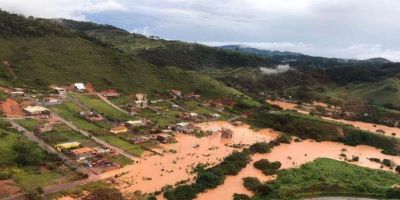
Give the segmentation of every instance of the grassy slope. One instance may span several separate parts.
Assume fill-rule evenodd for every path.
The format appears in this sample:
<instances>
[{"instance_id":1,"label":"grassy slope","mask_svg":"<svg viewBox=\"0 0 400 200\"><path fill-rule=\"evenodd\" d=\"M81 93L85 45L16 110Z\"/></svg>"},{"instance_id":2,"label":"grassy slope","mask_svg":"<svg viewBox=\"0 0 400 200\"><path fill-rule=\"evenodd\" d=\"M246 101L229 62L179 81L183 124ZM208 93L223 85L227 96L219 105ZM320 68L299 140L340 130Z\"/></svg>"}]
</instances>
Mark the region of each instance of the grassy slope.
<instances>
[{"instance_id":1,"label":"grassy slope","mask_svg":"<svg viewBox=\"0 0 400 200\"><path fill-rule=\"evenodd\" d=\"M241 94L241 93L222 84L204 75L197 73L174 68L160 68L134 59L129 56L112 49L106 48L93 42L77 37L43 36L45 37L34 37L25 39L21 37L0 38L0 61L11 61L11 70L1 63L0 66L0 83L4 85L48 86L50 84L69 84L75 82L93 82L96 89L115 88L125 92L145 92L149 93L158 92L163 92L172 88L178 88L186 92L197 91L204 92L203 96L207 97L226 96Z\"/></svg>"},{"instance_id":2,"label":"grassy slope","mask_svg":"<svg viewBox=\"0 0 400 200\"><path fill-rule=\"evenodd\" d=\"M61 182L66 182L70 181L75 180L80 177L76 173L67 168L61 169L50 170L46 170L41 166L33 166L29 165L25 166L22 166L15 164L15 153L13 150L14 145L19 142L28 141L28 139L17 133L4 130L1 126L0 147L0 175L11 174L11 178L15 180L18 184L20 186L24 189L34 188L38 186L45 186L53 184L60 182L60 178L65 178ZM55 162L48 159L47 153L43 151L40 147L35 144L33 147L32 152L34 149L40 152L40 156L43 160L40 162L46 162L46 164L55 164Z\"/></svg>"},{"instance_id":3,"label":"grassy slope","mask_svg":"<svg viewBox=\"0 0 400 200\"><path fill-rule=\"evenodd\" d=\"M385 197L386 192L392 185L400 183L400 175L379 170L374 170L353 165L347 163L324 158L322 158L314 161L314 162L306 164L298 168L291 169L278 172L278 178L270 184L273 190L269 196L273 199L297 199L303 197L311 197L324 195L345 196L362 196ZM266 199L264 198L256 197L255 199Z\"/></svg>"},{"instance_id":4,"label":"grassy slope","mask_svg":"<svg viewBox=\"0 0 400 200\"><path fill-rule=\"evenodd\" d=\"M345 103L352 104L368 103L382 106L386 104L390 104L396 107L400 107L400 90L399 81L395 78L391 78L380 81L369 83L355 84L351 84L333 89L328 91L327 95L335 98L342 99Z\"/></svg>"}]
</instances>

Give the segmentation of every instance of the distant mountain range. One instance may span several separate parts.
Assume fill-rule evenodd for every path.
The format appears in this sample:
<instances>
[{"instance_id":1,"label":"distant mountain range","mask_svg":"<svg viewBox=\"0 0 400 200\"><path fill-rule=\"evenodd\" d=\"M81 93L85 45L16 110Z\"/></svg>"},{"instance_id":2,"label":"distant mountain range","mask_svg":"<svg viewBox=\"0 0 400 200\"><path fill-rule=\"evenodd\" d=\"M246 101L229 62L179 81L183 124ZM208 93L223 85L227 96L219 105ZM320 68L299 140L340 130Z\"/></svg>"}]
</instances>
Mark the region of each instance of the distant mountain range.
<instances>
[{"instance_id":1,"label":"distant mountain range","mask_svg":"<svg viewBox=\"0 0 400 200\"><path fill-rule=\"evenodd\" d=\"M362 64L384 64L391 63L391 61L387 59L383 58L374 58L363 60L351 59L331 58L312 56L294 52L284 51L277 51L265 50L249 47L238 45L227 45L218 47L219 48L232 51L253 54L262 57L271 59L277 62L290 63L296 65L302 65L302 66L306 65L310 66L311 65L321 67L328 67L334 65Z\"/></svg>"}]
</instances>

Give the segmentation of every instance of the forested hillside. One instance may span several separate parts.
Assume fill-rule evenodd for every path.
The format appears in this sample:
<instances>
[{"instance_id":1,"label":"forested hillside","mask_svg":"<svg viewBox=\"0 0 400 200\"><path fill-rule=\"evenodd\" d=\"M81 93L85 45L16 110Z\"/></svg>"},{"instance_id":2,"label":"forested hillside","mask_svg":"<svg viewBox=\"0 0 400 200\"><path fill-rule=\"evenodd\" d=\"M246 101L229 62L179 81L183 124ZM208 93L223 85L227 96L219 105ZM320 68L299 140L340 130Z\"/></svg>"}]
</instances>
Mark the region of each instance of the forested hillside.
<instances>
[{"instance_id":1,"label":"forested hillside","mask_svg":"<svg viewBox=\"0 0 400 200\"><path fill-rule=\"evenodd\" d=\"M115 88L125 92L147 92L151 93L164 92L172 88L178 88L186 92L196 91L207 97L222 96L242 96L240 92L230 88L208 76L172 67L160 67L148 63L127 53L119 51L100 41L84 36L80 33L73 32L61 26L53 20L37 19L31 17L27 18L1 11L0 16L0 67L0 84L7 86L42 87L47 87L51 84L70 84L76 82L92 82L96 89Z\"/></svg>"}]
</instances>

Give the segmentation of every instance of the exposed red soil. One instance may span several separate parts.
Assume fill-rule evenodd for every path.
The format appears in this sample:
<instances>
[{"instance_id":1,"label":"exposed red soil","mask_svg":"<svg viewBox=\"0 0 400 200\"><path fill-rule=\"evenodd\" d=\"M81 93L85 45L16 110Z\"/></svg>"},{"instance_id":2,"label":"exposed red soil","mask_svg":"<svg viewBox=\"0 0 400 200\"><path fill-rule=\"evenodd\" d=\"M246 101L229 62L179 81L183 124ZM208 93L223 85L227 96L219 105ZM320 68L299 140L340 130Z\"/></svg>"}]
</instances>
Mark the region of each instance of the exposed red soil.
<instances>
[{"instance_id":1,"label":"exposed red soil","mask_svg":"<svg viewBox=\"0 0 400 200\"><path fill-rule=\"evenodd\" d=\"M9 196L21 192L21 190L16 184L13 180L9 179L10 180L0 180L0 198Z\"/></svg>"},{"instance_id":2,"label":"exposed red soil","mask_svg":"<svg viewBox=\"0 0 400 200\"><path fill-rule=\"evenodd\" d=\"M20 117L25 115L20 105L16 100L9 98L7 98L6 101L5 101L1 103L1 107L3 112L6 117Z\"/></svg>"}]
</instances>

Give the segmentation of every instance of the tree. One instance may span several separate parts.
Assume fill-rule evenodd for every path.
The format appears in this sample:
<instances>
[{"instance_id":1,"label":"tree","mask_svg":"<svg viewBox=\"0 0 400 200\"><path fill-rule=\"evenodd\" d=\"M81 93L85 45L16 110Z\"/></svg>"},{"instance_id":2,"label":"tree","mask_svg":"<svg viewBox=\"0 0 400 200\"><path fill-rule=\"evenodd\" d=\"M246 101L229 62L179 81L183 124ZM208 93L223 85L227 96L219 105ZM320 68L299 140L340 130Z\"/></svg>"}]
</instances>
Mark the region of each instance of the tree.
<instances>
[{"instance_id":1,"label":"tree","mask_svg":"<svg viewBox=\"0 0 400 200\"><path fill-rule=\"evenodd\" d=\"M35 146L33 145L35 144L26 141L22 141L15 144L14 143L13 150L14 150L16 155L15 157L15 161L17 164L24 165L36 165L40 164L43 159L43 155L40 149Z\"/></svg>"},{"instance_id":2,"label":"tree","mask_svg":"<svg viewBox=\"0 0 400 200\"><path fill-rule=\"evenodd\" d=\"M93 192L89 195L83 198L83 200L121 200L125 200L125 199L119 190L118 190L114 188L101 188L103 189L98 189Z\"/></svg>"}]
</instances>

